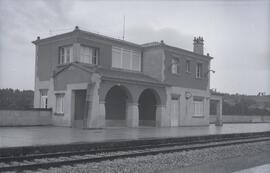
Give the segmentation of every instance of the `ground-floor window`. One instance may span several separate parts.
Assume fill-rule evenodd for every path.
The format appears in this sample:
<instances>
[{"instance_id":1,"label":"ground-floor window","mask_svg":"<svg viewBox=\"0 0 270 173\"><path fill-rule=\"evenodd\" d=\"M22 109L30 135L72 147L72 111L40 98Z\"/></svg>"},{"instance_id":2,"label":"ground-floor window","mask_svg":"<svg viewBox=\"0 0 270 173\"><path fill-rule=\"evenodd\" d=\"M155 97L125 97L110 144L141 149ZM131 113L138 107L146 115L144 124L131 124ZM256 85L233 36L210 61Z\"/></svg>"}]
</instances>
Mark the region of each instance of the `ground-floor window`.
<instances>
[{"instance_id":1,"label":"ground-floor window","mask_svg":"<svg viewBox=\"0 0 270 173\"><path fill-rule=\"evenodd\" d=\"M48 108L48 93L47 95L48 91L47 89L41 89L40 92L40 108Z\"/></svg>"},{"instance_id":2,"label":"ground-floor window","mask_svg":"<svg viewBox=\"0 0 270 173\"><path fill-rule=\"evenodd\" d=\"M61 114L65 113L64 112L64 94L56 94L56 113Z\"/></svg>"},{"instance_id":3,"label":"ground-floor window","mask_svg":"<svg viewBox=\"0 0 270 173\"><path fill-rule=\"evenodd\" d=\"M194 111L194 115L192 116L197 117L202 117L204 112L204 105L203 98L199 97L198 98L196 97L194 98L193 99Z\"/></svg>"}]
</instances>

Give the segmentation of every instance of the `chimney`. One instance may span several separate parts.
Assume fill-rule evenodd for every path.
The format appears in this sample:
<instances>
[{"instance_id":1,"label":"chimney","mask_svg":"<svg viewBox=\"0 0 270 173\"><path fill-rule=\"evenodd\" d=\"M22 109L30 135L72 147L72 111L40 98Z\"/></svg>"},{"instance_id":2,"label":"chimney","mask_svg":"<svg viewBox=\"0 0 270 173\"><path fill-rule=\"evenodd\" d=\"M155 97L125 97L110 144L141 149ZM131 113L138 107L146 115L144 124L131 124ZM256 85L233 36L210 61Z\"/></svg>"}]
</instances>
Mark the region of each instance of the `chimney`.
<instances>
[{"instance_id":1,"label":"chimney","mask_svg":"<svg viewBox=\"0 0 270 173\"><path fill-rule=\"evenodd\" d=\"M199 37L201 36L197 37L198 38L194 37L193 43L194 47L193 48L193 52L197 54L204 55L204 45L203 41L204 43L203 37Z\"/></svg>"},{"instance_id":2,"label":"chimney","mask_svg":"<svg viewBox=\"0 0 270 173\"><path fill-rule=\"evenodd\" d=\"M76 25L74 30L76 30L74 31L79 30L79 27L77 26Z\"/></svg>"}]
</instances>

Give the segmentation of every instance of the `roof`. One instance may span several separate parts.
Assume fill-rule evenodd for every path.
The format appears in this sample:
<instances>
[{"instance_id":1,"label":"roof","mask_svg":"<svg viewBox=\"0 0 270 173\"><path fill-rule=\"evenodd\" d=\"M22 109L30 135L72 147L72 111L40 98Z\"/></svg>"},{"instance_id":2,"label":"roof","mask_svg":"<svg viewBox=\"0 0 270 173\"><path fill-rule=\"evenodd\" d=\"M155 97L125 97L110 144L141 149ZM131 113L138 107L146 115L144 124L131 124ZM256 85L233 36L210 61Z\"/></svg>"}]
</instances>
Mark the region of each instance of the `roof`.
<instances>
[{"instance_id":1,"label":"roof","mask_svg":"<svg viewBox=\"0 0 270 173\"><path fill-rule=\"evenodd\" d=\"M32 43L36 44L57 39L61 39L66 36L68 36L72 37L73 35L73 33L85 33L85 34L94 36L103 39L116 42L122 44L124 44L132 46L139 48L143 48L158 47L162 46L166 48L176 49L174 50L185 52L192 55L197 56L206 57L210 59L213 57L202 55L197 54L192 51L187 50L180 48L168 45L163 42L151 42L143 44L139 44L111 37L95 33L79 29L79 27L76 27L73 31L61 34L46 38L42 39L38 39L32 42Z\"/></svg>"},{"instance_id":2,"label":"roof","mask_svg":"<svg viewBox=\"0 0 270 173\"><path fill-rule=\"evenodd\" d=\"M149 47L159 46L162 44L159 42L151 42L143 44L141 46L146 48Z\"/></svg>"},{"instance_id":3,"label":"roof","mask_svg":"<svg viewBox=\"0 0 270 173\"><path fill-rule=\"evenodd\" d=\"M36 38L38 39L31 42L35 44L36 44L48 41L51 41L57 39L61 39L66 36L71 36L72 38L72 34L77 32L78 33L84 33L88 35L90 35L101 38L106 40L113 41L115 42L124 44L141 48L143 47L139 44L138 44L124 40L119 39L103 35L96 33L91 32L79 29L80 28L74 28L76 29L70 32L65 33L56 35L54 36L41 39L39 38L41 37Z\"/></svg>"},{"instance_id":4,"label":"roof","mask_svg":"<svg viewBox=\"0 0 270 173\"><path fill-rule=\"evenodd\" d=\"M54 71L53 76L54 77L61 73L62 72L66 70L64 69L67 69L71 66L73 66L80 69L90 73L94 73L95 72L94 69L87 68L81 65L81 63L75 62L65 65L58 66L60 67Z\"/></svg>"},{"instance_id":5,"label":"roof","mask_svg":"<svg viewBox=\"0 0 270 173\"><path fill-rule=\"evenodd\" d=\"M141 72L128 71L119 69L108 69L83 63L78 62L74 62L59 68L58 70L54 72L54 77L62 72L71 66L73 66L80 69L85 71L89 73L96 73L100 74L102 79L112 80L119 81L123 80L124 81L139 82L157 85L162 86L166 86L168 85L156 79L144 74Z\"/></svg>"},{"instance_id":6,"label":"roof","mask_svg":"<svg viewBox=\"0 0 270 173\"><path fill-rule=\"evenodd\" d=\"M97 72L105 79L119 80L120 79L126 81L133 81L138 82L149 83L159 85L168 85L156 79L144 74L141 72L132 72L115 69L111 69L99 68L98 67Z\"/></svg>"},{"instance_id":7,"label":"roof","mask_svg":"<svg viewBox=\"0 0 270 173\"><path fill-rule=\"evenodd\" d=\"M173 49L177 51L181 51L192 55L197 56L205 57L209 59L213 59L213 57L199 54L195 53L192 51L187 50L177 47L176 47L166 44L162 41L163 42L153 42L147 43L140 45L144 48L159 47L163 46L166 49Z\"/></svg>"}]
</instances>

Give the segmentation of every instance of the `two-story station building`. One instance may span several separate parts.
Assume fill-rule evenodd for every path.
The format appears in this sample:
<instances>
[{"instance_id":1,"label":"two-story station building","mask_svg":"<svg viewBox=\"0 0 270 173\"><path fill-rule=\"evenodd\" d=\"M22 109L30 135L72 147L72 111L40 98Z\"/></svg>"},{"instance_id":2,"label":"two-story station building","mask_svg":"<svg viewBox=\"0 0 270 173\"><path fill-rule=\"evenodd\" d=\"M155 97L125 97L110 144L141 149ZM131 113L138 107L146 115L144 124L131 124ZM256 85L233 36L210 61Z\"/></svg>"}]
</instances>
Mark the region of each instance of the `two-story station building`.
<instances>
[{"instance_id":1,"label":"two-story station building","mask_svg":"<svg viewBox=\"0 0 270 173\"><path fill-rule=\"evenodd\" d=\"M43 39L38 38L33 42L36 46L35 87L34 107L39 108L52 108L52 119L54 125L66 126L82 128L98 128L112 126L125 126L129 127L148 126L155 126L159 127L172 126L186 126L209 125L209 106L210 94L209 90L210 64L212 57L203 55L203 37L194 38L194 50L190 51L168 45L162 41L144 44L141 45L81 30L77 26L74 31Z\"/></svg>"}]
</instances>

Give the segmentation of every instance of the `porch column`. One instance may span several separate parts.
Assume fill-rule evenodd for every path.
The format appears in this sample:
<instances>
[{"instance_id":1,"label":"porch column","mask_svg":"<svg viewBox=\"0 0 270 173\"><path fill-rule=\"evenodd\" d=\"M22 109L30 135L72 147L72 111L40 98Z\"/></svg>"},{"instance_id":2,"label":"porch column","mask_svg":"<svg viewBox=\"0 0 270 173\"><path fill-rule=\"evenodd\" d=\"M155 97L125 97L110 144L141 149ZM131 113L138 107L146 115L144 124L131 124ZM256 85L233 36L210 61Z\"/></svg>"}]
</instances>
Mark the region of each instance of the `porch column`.
<instances>
[{"instance_id":1,"label":"porch column","mask_svg":"<svg viewBox=\"0 0 270 173\"><path fill-rule=\"evenodd\" d=\"M204 113L204 118L205 116L208 120L209 122L210 114L209 116L210 112L210 98L209 97L205 97L204 100L204 107L203 111L204 109L203 115Z\"/></svg>"},{"instance_id":2,"label":"porch column","mask_svg":"<svg viewBox=\"0 0 270 173\"><path fill-rule=\"evenodd\" d=\"M163 127L168 126L167 119L169 119L165 117L167 116L166 114L166 109L165 105L157 105L156 112L156 126L159 127Z\"/></svg>"},{"instance_id":3,"label":"porch column","mask_svg":"<svg viewBox=\"0 0 270 173\"><path fill-rule=\"evenodd\" d=\"M101 101L99 96L100 82L100 76L97 74L92 74L91 78L91 82L88 86L88 96L87 98L89 99L88 116L88 123L87 127L90 128L101 128L105 126L105 101Z\"/></svg>"},{"instance_id":4,"label":"porch column","mask_svg":"<svg viewBox=\"0 0 270 173\"><path fill-rule=\"evenodd\" d=\"M105 127L105 102L100 102L96 104L95 103L95 107L92 112L92 115L88 124L88 128L101 128Z\"/></svg>"},{"instance_id":5,"label":"porch column","mask_svg":"<svg viewBox=\"0 0 270 173\"><path fill-rule=\"evenodd\" d=\"M223 125L222 118L222 101L220 98L217 102L216 107L217 113L216 124L215 122L216 126L222 126Z\"/></svg>"},{"instance_id":6,"label":"porch column","mask_svg":"<svg viewBox=\"0 0 270 173\"><path fill-rule=\"evenodd\" d=\"M92 84L89 90L91 90L87 93L89 94L87 98L88 98L88 102L87 100L88 106L88 120L87 127L90 128L101 128L105 126L105 102L103 101L99 101L98 91L98 87L96 85Z\"/></svg>"},{"instance_id":7,"label":"porch column","mask_svg":"<svg viewBox=\"0 0 270 173\"><path fill-rule=\"evenodd\" d=\"M139 123L139 113L138 104L136 103L128 103L127 106L127 117L126 122L127 120L127 126L130 127L138 127Z\"/></svg>"}]
</instances>

